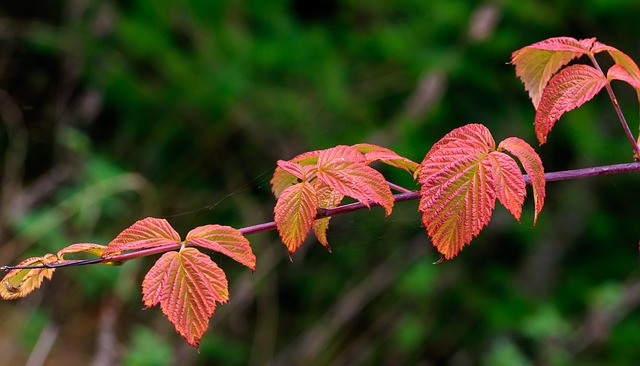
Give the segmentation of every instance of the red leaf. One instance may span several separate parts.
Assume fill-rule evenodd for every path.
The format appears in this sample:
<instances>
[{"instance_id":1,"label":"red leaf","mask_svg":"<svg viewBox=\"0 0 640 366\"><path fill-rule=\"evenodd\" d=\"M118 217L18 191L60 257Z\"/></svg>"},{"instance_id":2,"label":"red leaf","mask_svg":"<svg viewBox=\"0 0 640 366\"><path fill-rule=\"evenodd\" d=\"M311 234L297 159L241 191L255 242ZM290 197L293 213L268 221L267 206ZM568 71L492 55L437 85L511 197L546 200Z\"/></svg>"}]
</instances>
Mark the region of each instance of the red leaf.
<instances>
[{"instance_id":1,"label":"red leaf","mask_svg":"<svg viewBox=\"0 0 640 366\"><path fill-rule=\"evenodd\" d=\"M229 226L215 225L206 225L195 228L188 233L184 243L198 246L219 252L228 256L255 271L256 258L251 249L249 241L243 236L241 232Z\"/></svg>"},{"instance_id":2,"label":"red leaf","mask_svg":"<svg viewBox=\"0 0 640 366\"><path fill-rule=\"evenodd\" d=\"M317 176L323 183L347 196L349 196L359 201L367 207L370 207L369 200L370 200L384 207L387 216L391 213L394 202L393 196L384 176L376 170L366 165L366 161L363 155L352 147L342 145L322 151L318 157L317 170Z\"/></svg>"},{"instance_id":3,"label":"red leaf","mask_svg":"<svg viewBox=\"0 0 640 366\"><path fill-rule=\"evenodd\" d=\"M482 228L488 224L495 204L496 192L491 163L487 158L490 149L490 145L480 146L468 140L454 140L444 144L437 144L435 153L430 151L422 165L419 181L422 185L419 209L423 214L422 221L434 245L446 260L452 258L479 233ZM485 126L475 125L479 129L486 130ZM483 135L488 132L478 131Z\"/></svg>"},{"instance_id":4,"label":"red leaf","mask_svg":"<svg viewBox=\"0 0 640 366\"><path fill-rule=\"evenodd\" d=\"M177 243L181 243L180 236L165 219L150 218L146 218L138 221L123 231L112 241L109 244L102 256L112 255L117 252L121 252L129 250L137 250L156 247L169 244Z\"/></svg>"},{"instance_id":5,"label":"red leaf","mask_svg":"<svg viewBox=\"0 0 640 366\"><path fill-rule=\"evenodd\" d=\"M14 269L8 272L3 278L0 287L0 297L5 300L12 300L24 297L36 289L40 287L45 278L50 280L55 270L54 268L35 268L33 269ZM18 266L35 266L47 264L53 264L59 262L59 258L55 255L51 254L46 254L45 256L28 258L19 263Z\"/></svg>"},{"instance_id":6,"label":"red leaf","mask_svg":"<svg viewBox=\"0 0 640 366\"><path fill-rule=\"evenodd\" d=\"M274 220L282 241L287 247L290 255L294 253L302 244L311 229L316 213L318 206L318 199L316 191L311 183L305 182L301 182L285 189L279 197L274 210Z\"/></svg>"},{"instance_id":7,"label":"red leaf","mask_svg":"<svg viewBox=\"0 0 640 366\"><path fill-rule=\"evenodd\" d=\"M423 172L427 160L441 148L451 142L460 141L464 141L474 148L479 149L487 148L489 150L495 150L495 142L488 129L484 126L480 124L467 124L451 131L434 144L423 160L420 166L416 170L415 175L419 176L423 174L427 176L437 173L439 169L435 169L431 171Z\"/></svg>"},{"instance_id":8,"label":"red leaf","mask_svg":"<svg viewBox=\"0 0 640 366\"><path fill-rule=\"evenodd\" d=\"M584 65L572 65L560 71L557 75L553 77L543 92L542 98L537 110L534 123L537 137L541 145L546 142L547 135L555 123L561 116L564 113L580 106L595 96L607 83L607 78L598 70L590 66Z\"/></svg>"},{"instance_id":9,"label":"red leaf","mask_svg":"<svg viewBox=\"0 0 640 366\"><path fill-rule=\"evenodd\" d=\"M496 198L519 220L526 191L526 186L522 173L514 159L500 151L506 151L518 157L529 174L533 186L536 203L536 217L544 202L544 173L539 157L531 147L522 140L513 137L505 140L500 144L499 151L495 150L495 142L487 128L479 124L470 124L453 130L436 143L427 154L419 169L419 181L421 185L419 210L423 212L422 221L434 245L446 260L452 258L480 232L489 223Z\"/></svg>"},{"instance_id":10,"label":"red leaf","mask_svg":"<svg viewBox=\"0 0 640 366\"><path fill-rule=\"evenodd\" d=\"M502 141L498 146L498 150L505 151L517 157L527 173L532 186L534 197L535 206L534 225L536 224L538 215L541 211L544 205L545 193L545 185L546 181L544 175L544 168L541 159L532 147L523 140L515 137L511 137Z\"/></svg>"},{"instance_id":11,"label":"red leaf","mask_svg":"<svg viewBox=\"0 0 640 366\"><path fill-rule=\"evenodd\" d=\"M577 57L591 52L591 48L595 41L595 38L579 40L568 37L555 37L536 43L513 52L511 62L516 68L516 75L521 79L525 86L535 107L538 108L544 90L551 77L561 68L566 65L573 59Z\"/></svg>"},{"instance_id":12,"label":"red leaf","mask_svg":"<svg viewBox=\"0 0 640 366\"><path fill-rule=\"evenodd\" d=\"M318 206L324 208L333 208L340 204L344 196L343 194L336 190L331 188L320 182L316 187L318 199ZM315 235L319 242L330 251L331 251L326 235L326 233L331 217L326 217L324 218L316 219L313 223L312 227Z\"/></svg>"},{"instance_id":13,"label":"red leaf","mask_svg":"<svg viewBox=\"0 0 640 366\"><path fill-rule=\"evenodd\" d=\"M167 252L160 258L146 275L142 285L143 299L145 306L150 307L159 303L163 312L174 326L177 332L192 346L198 348L200 340L207 328L209 320L215 310L216 302L225 303L229 300L228 285L224 272L206 255L193 248L188 247L176 252Z\"/></svg>"},{"instance_id":14,"label":"red leaf","mask_svg":"<svg viewBox=\"0 0 640 366\"><path fill-rule=\"evenodd\" d=\"M600 42L596 42L593 47L593 52L596 53L600 52L607 51L616 63L612 68L618 65L626 71L633 81L629 83L637 88L636 84L640 83L640 69L636 63L629 56L615 48L601 43Z\"/></svg>"},{"instance_id":15,"label":"red leaf","mask_svg":"<svg viewBox=\"0 0 640 366\"><path fill-rule=\"evenodd\" d=\"M277 163L280 168L289 173L293 175L297 178L301 180L306 180L310 178L315 167L314 165L308 166L303 166L297 163L288 161L279 160Z\"/></svg>"},{"instance_id":16,"label":"red leaf","mask_svg":"<svg viewBox=\"0 0 640 366\"><path fill-rule=\"evenodd\" d=\"M607 79L611 80L613 79L622 81L626 82L636 89L636 90L640 89L640 78L636 78L628 72L629 71L619 64L614 64L607 72Z\"/></svg>"},{"instance_id":17,"label":"red leaf","mask_svg":"<svg viewBox=\"0 0 640 366\"><path fill-rule=\"evenodd\" d=\"M508 209L515 218L519 221L521 216L522 208L526 193L526 185L519 167L513 158L501 152L494 151L489 154L489 160L493 169L493 175L496 186L496 194L498 199L504 207Z\"/></svg>"},{"instance_id":18,"label":"red leaf","mask_svg":"<svg viewBox=\"0 0 640 366\"><path fill-rule=\"evenodd\" d=\"M292 185L297 183L300 178L278 166L275 170L272 178L270 182L272 187L272 191L277 199L284 190ZM304 166L315 165L321 150L317 150L315 151L307 152L299 155L288 161Z\"/></svg>"},{"instance_id":19,"label":"red leaf","mask_svg":"<svg viewBox=\"0 0 640 366\"><path fill-rule=\"evenodd\" d=\"M418 166L418 164L408 159L401 156L389 149L375 145L362 143L351 146L365 155L366 163L367 165L374 161L380 161L389 165L405 170L410 173L413 173Z\"/></svg>"}]
</instances>

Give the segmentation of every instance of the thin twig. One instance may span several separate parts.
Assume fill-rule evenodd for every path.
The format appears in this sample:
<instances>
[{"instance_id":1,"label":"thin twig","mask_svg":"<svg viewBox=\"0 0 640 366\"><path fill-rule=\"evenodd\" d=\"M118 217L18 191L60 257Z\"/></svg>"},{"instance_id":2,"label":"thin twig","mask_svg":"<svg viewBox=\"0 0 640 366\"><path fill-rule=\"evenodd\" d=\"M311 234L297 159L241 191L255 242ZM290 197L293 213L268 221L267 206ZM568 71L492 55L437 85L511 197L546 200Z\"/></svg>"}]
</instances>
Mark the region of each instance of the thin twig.
<instances>
[{"instance_id":1,"label":"thin twig","mask_svg":"<svg viewBox=\"0 0 640 366\"><path fill-rule=\"evenodd\" d=\"M622 125L624 131L626 135L632 146L634 153L633 158L640 161L640 148L632 134L627 122L622 112L616 97L613 91L609 82L605 83L605 88L611 100L617 115ZM596 69L604 75L602 70L596 60L593 54L588 55Z\"/></svg>"},{"instance_id":2,"label":"thin twig","mask_svg":"<svg viewBox=\"0 0 640 366\"><path fill-rule=\"evenodd\" d=\"M83 260L64 261L59 263L53 263L40 265L24 266L1 266L0 270L8 271L15 269L31 269L54 268L94 264L119 264L132 259L179 249L182 243L174 243L157 247L139 250L123 254L119 254L102 258L98 258ZM594 167L579 169L545 173L545 181L559 181L577 179L602 175L617 174L631 172L640 172L640 162L628 163ZM368 206L361 202L351 203L328 209L319 207L316 219L339 215L367 208L379 206L379 204L369 200ZM243 235L247 235L272 230L276 228L275 222L267 222L238 229ZM409 192L394 194L394 202L398 202L419 199L421 194L417 191L407 191ZM524 180L528 183L530 183L529 175L524 175Z\"/></svg>"}]
</instances>

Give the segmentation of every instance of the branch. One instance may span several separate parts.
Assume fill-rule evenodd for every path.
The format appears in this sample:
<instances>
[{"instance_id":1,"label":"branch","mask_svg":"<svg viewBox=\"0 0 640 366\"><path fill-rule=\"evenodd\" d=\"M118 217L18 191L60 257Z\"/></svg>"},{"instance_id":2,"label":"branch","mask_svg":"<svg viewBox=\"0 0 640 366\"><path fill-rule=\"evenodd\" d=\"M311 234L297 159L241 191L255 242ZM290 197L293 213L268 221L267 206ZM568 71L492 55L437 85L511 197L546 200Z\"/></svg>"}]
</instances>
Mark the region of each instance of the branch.
<instances>
[{"instance_id":1,"label":"branch","mask_svg":"<svg viewBox=\"0 0 640 366\"><path fill-rule=\"evenodd\" d=\"M640 159L640 147L634 138L626 121L616 97L611 87L610 82L605 83L605 88L611 100L617 115L620 121L624 131L628 139L632 146L634 153L634 159ZM593 54L588 54L589 57L596 69L605 75L596 60Z\"/></svg>"},{"instance_id":2,"label":"branch","mask_svg":"<svg viewBox=\"0 0 640 366\"><path fill-rule=\"evenodd\" d=\"M131 259L160 253L178 249L182 245L178 244L171 244L162 246L121 254L101 258L97 258L85 260L71 260L57 263L29 266L2 266L0 269L6 271L18 269L55 268L93 264L120 264ZM545 173L545 177L546 181L559 181L577 179L602 175L617 174L631 172L640 172L640 162L634 162L632 163L618 164L563 171ZM367 208L364 204L357 202L339 206L334 208L319 208L316 219L339 215ZM267 222L238 229L243 235L247 235L265 231L272 230L276 228L275 222ZM419 191L411 191L403 193L394 194L394 202L398 202L419 199L420 195ZM380 206L376 202L369 201L369 207ZM527 183L531 183L529 177L525 173L524 178Z\"/></svg>"}]
</instances>

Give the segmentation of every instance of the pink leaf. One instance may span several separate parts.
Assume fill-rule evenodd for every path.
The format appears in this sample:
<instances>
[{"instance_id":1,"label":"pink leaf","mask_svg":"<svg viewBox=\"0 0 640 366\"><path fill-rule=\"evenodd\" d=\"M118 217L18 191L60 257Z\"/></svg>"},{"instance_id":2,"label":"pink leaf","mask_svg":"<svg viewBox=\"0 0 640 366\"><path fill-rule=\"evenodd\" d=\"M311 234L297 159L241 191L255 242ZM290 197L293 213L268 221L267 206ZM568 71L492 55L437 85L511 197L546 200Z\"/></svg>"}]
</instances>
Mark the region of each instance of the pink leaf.
<instances>
[{"instance_id":1,"label":"pink leaf","mask_svg":"<svg viewBox=\"0 0 640 366\"><path fill-rule=\"evenodd\" d=\"M545 184L546 184L542 162L539 156L531 146L523 140L515 137L511 137L502 141L498 146L498 150L506 151L518 158L528 175L533 189L535 208L534 225L536 224L538 216L544 206L545 192Z\"/></svg>"},{"instance_id":2,"label":"pink leaf","mask_svg":"<svg viewBox=\"0 0 640 366\"><path fill-rule=\"evenodd\" d=\"M359 201L367 207L370 207L369 200L370 200L384 207L387 216L391 213L394 202L393 196L384 176L376 170L366 165L366 161L363 155L352 147L341 145L330 149L324 150L319 154L317 166L318 169L317 176L323 183L347 196L349 196Z\"/></svg>"},{"instance_id":3,"label":"pink leaf","mask_svg":"<svg viewBox=\"0 0 640 366\"><path fill-rule=\"evenodd\" d=\"M194 245L219 252L226 255L244 265L255 271L256 258L251 249L249 241L243 235L240 231L229 226L217 225L213 224L198 227L191 230L186 236L185 243Z\"/></svg>"},{"instance_id":4,"label":"pink leaf","mask_svg":"<svg viewBox=\"0 0 640 366\"><path fill-rule=\"evenodd\" d=\"M86 253L91 254L98 257L102 256L107 247L107 246L97 244L89 243L77 243L68 246L62 249L57 252L57 256L62 260L65 255L73 253Z\"/></svg>"},{"instance_id":5,"label":"pink leaf","mask_svg":"<svg viewBox=\"0 0 640 366\"><path fill-rule=\"evenodd\" d=\"M567 67L554 76L545 89L539 106L538 107L534 123L537 137L541 145L546 142L547 135L555 123L564 113L580 106L594 97L607 83L607 78L598 70L590 66L580 64Z\"/></svg>"},{"instance_id":6,"label":"pink leaf","mask_svg":"<svg viewBox=\"0 0 640 366\"><path fill-rule=\"evenodd\" d=\"M401 156L389 149L372 144L361 143L363 144L358 144L351 146L365 155L366 163L367 165L374 161L379 161L395 167L403 169L410 173L414 172L418 165L418 164L408 159Z\"/></svg>"},{"instance_id":7,"label":"pink leaf","mask_svg":"<svg viewBox=\"0 0 640 366\"><path fill-rule=\"evenodd\" d=\"M291 172L286 170L279 166L275 170L272 178L270 182L272 187L272 191L277 199L283 191L290 186L298 182L299 177L298 177ZM316 164L321 150L315 150L317 151L306 152L297 156L287 162L295 163L304 166L311 166ZM295 172L298 168L291 167Z\"/></svg>"},{"instance_id":8,"label":"pink leaf","mask_svg":"<svg viewBox=\"0 0 640 366\"><path fill-rule=\"evenodd\" d=\"M137 250L156 247L169 244L180 244L181 240L179 235L165 219L150 218L146 218L138 221L123 231L113 240L109 244L107 248L103 253L103 257L111 255L117 252L121 252L129 250Z\"/></svg>"},{"instance_id":9,"label":"pink leaf","mask_svg":"<svg viewBox=\"0 0 640 366\"><path fill-rule=\"evenodd\" d=\"M229 298L227 279L223 271L206 255L193 248L188 247L176 252L167 252L159 259L146 275L142 283L143 301L146 307L150 307L159 303L163 312L174 326L177 332L192 346L198 348L201 337L208 327L208 323L216 308L216 302L225 303Z\"/></svg>"},{"instance_id":10,"label":"pink leaf","mask_svg":"<svg viewBox=\"0 0 640 366\"><path fill-rule=\"evenodd\" d=\"M618 64L614 64L607 72L607 77L610 81L613 79L623 81L629 84L636 89L640 89L640 79L637 79L630 74L627 69L622 66Z\"/></svg>"},{"instance_id":11,"label":"pink leaf","mask_svg":"<svg viewBox=\"0 0 640 366\"><path fill-rule=\"evenodd\" d=\"M344 197L344 195L338 191L329 187L321 182L317 181L316 188L318 199L318 205L322 208L333 208L340 204L340 203ZM330 251L331 250L326 236L326 232L328 228L331 217L323 217L325 218L316 219L313 223L312 227L315 235L319 242Z\"/></svg>"},{"instance_id":12,"label":"pink leaf","mask_svg":"<svg viewBox=\"0 0 640 366\"><path fill-rule=\"evenodd\" d=\"M290 255L294 253L302 244L310 231L315 217L318 206L318 199L317 194L312 184L307 182L302 182L289 187L284 190L279 197L274 210L274 220L279 233L282 240L288 249Z\"/></svg>"},{"instance_id":13,"label":"pink leaf","mask_svg":"<svg viewBox=\"0 0 640 366\"><path fill-rule=\"evenodd\" d=\"M494 151L489 154L489 161L493 169L493 175L496 186L496 194L498 199L504 207L508 209L511 214L519 221L521 216L522 208L526 193L526 185L519 167L515 161L509 156L500 152Z\"/></svg>"},{"instance_id":14,"label":"pink leaf","mask_svg":"<svg viewBox=\"0 0 640 366\"><path fill-rule=\"evenodd\" d=\"M421 164L421 170L419 181L421 185L419 210L423 213L422 221L434 245L446 260L452 258L480 232L489 222L496 198L496 186L493 175L493 167L488 158L489 152L496 146L487 128L476 123L458 128L447 135L433 146Z\"/></svg>"},{"instance_id":15,"label":"pink leaf","mask_svg":"<svg viewBox=\"0 0 640 366\"><path fill-rule=\"evenodd\" d=\"M591 48L595 41L595 38L579 40L568 37L555 37L536 43L513 52L511 62L516 68L516 75L521 79L525 86L536 109L538 108L544 90L551 77L561 68L566 65L573 59L577 57L591 52Z\"/></svg>"}]
</instances>

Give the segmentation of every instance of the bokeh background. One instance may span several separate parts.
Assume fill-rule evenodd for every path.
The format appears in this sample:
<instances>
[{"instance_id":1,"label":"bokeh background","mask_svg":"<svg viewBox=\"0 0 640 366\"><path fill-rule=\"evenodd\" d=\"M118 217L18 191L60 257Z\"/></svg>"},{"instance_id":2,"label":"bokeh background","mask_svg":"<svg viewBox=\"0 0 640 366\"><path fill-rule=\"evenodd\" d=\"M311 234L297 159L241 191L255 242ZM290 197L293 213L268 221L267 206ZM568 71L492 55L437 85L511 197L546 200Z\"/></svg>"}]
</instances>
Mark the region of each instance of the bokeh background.
<instances>
[{"instance_id":1,"label":"bokeh background","mask_svg":"<svg viewBox=\"0 0 640 366\"><path fill-rule=\"evenodd\" d=\"M474 121L487 125L497 140L516 135L536 146L532 125L534 110L509 61L512 51L552 36L596 37L640 60L640 41L637 30L640 3L626 0L366 1L275 0L265 1L136 0L105 2L85 0L20 1L0 3L0 264L7 265L78 242L107 243L123 229L144 216L165 217L181 233L210 222L240 227L271 221L274 202L268 183L276 162L305 151L361 142L377 143L419 162L434 142L451 129ZM121 267L91 266L58 270L52 280L24 300L0 303L0 363L10 365L203 365L326 364L441 365L634 365L640 361L640 303L638 174L627 174L548 184L546 205L534 229L530 197L520 224L499 206L488 228L454 260L433 266L438 257L421 226L416 202L400 202L387 220L379 207L333 218L329 232L332 254L310 239L290 261L275 231L249 236L259 263L255 274L220 254L211 256L228 274L232 301L218 308L197 352L183 341L157 308L142 310L140 282L155 258L133 261ZM548 172L631 161L631 150L605 94L563 117L539 151ZM634 132L638 127L638 106L631 87L613 85ZM380 167L390 180L417 189L408 173ZM612 62L601 57L603 68Z\"/></svg>"}]
</instances>

